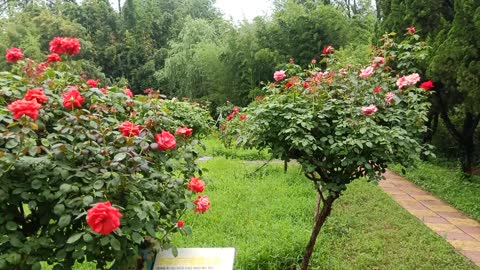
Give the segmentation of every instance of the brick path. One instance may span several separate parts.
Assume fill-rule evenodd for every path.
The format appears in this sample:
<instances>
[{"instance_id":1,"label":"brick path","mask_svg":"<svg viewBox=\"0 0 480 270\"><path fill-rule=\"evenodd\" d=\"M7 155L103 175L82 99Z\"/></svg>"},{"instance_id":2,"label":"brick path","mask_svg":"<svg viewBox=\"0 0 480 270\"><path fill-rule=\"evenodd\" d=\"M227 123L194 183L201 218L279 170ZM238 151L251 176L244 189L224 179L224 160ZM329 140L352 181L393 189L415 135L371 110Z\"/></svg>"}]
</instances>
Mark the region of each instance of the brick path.
<instances>
[{"instance_id":1,"label":"brick path","mask_svg":"<svg viewBox=\"0 0 480 270\"><path fill-rule=\"evenodd\" d=\"M379 186L399 204L412 214L421 220L427 226L432 230L444 238L462 254L480 266L480 223L470 218L461 212L427 192L421 189L414 184L390 171L385 174L386 180L380 181Z\"/></svg>"}]
</instances>

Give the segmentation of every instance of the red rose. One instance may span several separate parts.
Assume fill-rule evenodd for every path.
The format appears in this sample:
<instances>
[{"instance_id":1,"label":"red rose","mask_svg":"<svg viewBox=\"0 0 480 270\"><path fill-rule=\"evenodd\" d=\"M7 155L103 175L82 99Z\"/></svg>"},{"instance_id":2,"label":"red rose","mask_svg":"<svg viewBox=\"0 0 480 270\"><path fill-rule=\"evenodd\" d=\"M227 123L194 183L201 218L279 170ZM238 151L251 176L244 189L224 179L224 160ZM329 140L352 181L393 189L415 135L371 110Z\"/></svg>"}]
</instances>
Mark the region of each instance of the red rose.
<instances>
[{"instance_id":1,"label":"red rose","mask_svg":"<svg viewBox=\"0 0 480 270\"><path fill-rule=\"evenodd\" d=\"M236 107L232 110L233 114L234 112L235 114L239 112L240 108L241 107Z\"/></svg>"},{"instance_id":2,"label":"red rose","mask_svg":"<svg viewBox=\"0 0 480 270\"><path fill-rule=\"evenodd\" d=\"M21 49L14 47L12 47L6 51L6 53L5 57L7 62L16 62L23 58L24 55L23 54Z\"/></svg>"},{"instance_id":3,"label":"red rose","mask_svg":"<svg viewBox=\"0 0 480 270\"><path fill-rule=\"evenodd\" d=\"M226 119L228 121L232 120L235 115L233 112L229 114Z\"/></svg>"},{"instance_id":4,"label":"red rose","mask_svg":"<svg viewBox=\"0 0 480 270\"><path fill-rule=\"evenodd\" d=\"M293 83L289 82L288 81L285 85L286 88L291 88L289 87L293 86Z\"/></svg>"},{"instance_id":5,"label":"red rose","mask_svg":"<svg viewBox=\"0 0 480 270\"><path fill-rule=\"evenodd\" d=\"M120 224L120 218L122 215L119 210L111 206L111 203L109 201L102 203L98 203L93 207L87 211L87 223L92 229L94 231L101 234L106 235L110 234L113 231L119 228Z\"/></svg>"},{"instance_id":6,"label":"red rose","mask_svg":"<svg viewBox=\"0 0 480 270\"><path fill-rule=\"evenodd\" d=\"M150 94L154 92L155 91L151 88L148 88L144 90L145 95L146 94Z\"/></svg>"},{"instance_id":7,"label":"red rose","mask_svg":"<svg viewBox=\"0 0 480 270\"><path fill-rule=\"evenodd\" d=\"M329 45L329 46L324 47L323 52L324 55L329 54L334 52L334 50L333 46Z\"/></svg>"},{"instance_id":8,"label":"red rose","mask_svg":"<svg viewBox=\"0 0 480 270\"><path fill-rule=\"evenodd\" d=\"M380 86L376 86L373 91L375 92L373 93L379 93L382 89L382 87Z\"/></svg>"},{"instance_id":9,"label":"red rose","mask_svg":"<svg viewBox=\"0 0 480 270\"><path fill-rule=\"evenodd\" d=\"M198 196L196 200L194 201L195 207L194 212L203 213L205 213L210 207L210 202L207 196Z\"/></svg>"},{"instance_id":10,"label":"red rose","mask_svg":"<svg viewBox=\"0 0 480 270\"><path fill-rule=\"evenodd\" d=\"M137 136L140 132L140 128L142 128L138 125L136 125L128 121L124 121L119 127L119 129L123 136L129 137L130 136Z\"/></svg>"},{"instance_id":11,"label":"red rose","mask_svg":"<svg viewBox=\"0 0 480 270\"><path fill-rule=\"evenodd\" d=\"M429 81L423 82L420 86L421 89L422 87L425 91L429 91L432 87L433 89L434 85L432 81L430 79Z\"/></svg>"},{"instance_id":12,"label":"red rose","mask_svg":"<svg viewBox=\"0 0 480 270\"><path fill-rule=\"evenodd\" d=\"M57 54L56 53L52 53L48 55L47 56L47 61L48 63L53 62L59 62L61 61L61 57Z\"/></svg>"},{"instance_id":13,"label":"red rose","mask_svg":"<svg viewBox=\"0 0 480 270\"><path fill-rule=\"evenodd\" d=\"M71 111L74 107L81 108L83 103L85 100L85 98L81 96L80 92L78 90L74 89L72 90L71 90L62 94L63 102L63 106Z\"/></svg>"},{"instance_id":14,"label":"red rose","mask_svg":"<svg viewBox=\"0 0 480 270\"><path fill-rule=\"evenodd\" d=\"M184 225L184 221L182 220L178 220L177 225L178 228L182 228Z\"/></svg>"},{"instance_id":15,"label":"red rose","mask_svg":"<svg viewBox=\"0 0 480 270\"><path fill-rule=\"evenodd\" d=\"M127 88L124 90L124 92L128 97L132 98L133 96L133 94L131 90Z\"/></svg>"},{"instance_id":16,"label":"red rose","mask_svg":"<svg viewBox=\"0 0 480 270\"><path fill-rule=\"evenodd\" d=\"M28 116L34 120L39 116L38 110L42 107L41 106L36 100L16 100L7 106L7 109L13 112L13 117L14 119L18 119L24 115Z\"/></svg>"},{"instance_id":17,"label":"red rose","mask_svg":"<svg viewBox=\"0 0 480 270\"><path fill-rule=\"evenodd\" d=\"M185 126L186 127L179 127L176 131L175 133L179 135L184 136L190 137L192 134L192 128L189 128Z\"/></svg>"},{"instance_id":18,"label":"red rose","mask_svg":"<svg viewBox=\"0 0 480 270\"><path fill-rule=\"evenodd\" d=\"M246 120L246 117L248 117L244 114L243 113L240 117L240 120Z\"/></svg>"},{"instance_id":19,"label":"red rose","mask_svg":"<svg viewBox=\"0 0 480 270\"><path fill-rule=\"evenodd\" d=\"M90 79L86 82L91 88L95 88L98 87L98 82L96 80Z\"/></svg>"},{"instance_id":20,"label":"red rose","mask_svg":"<svg viewBox=\"0 0 480 270\"><path fill-rule=\"evenodd\" d=\"M28 101L35 100L37 101L35 102L42 104L49 100L47 96L46 96L42 90L43 89L29 89L26 94L25 93L24 99Z\"/></svg>"},{"instance_id":21,"label":"red rose","mask_svg":"<svg viewBox=\"0 0 480 270\"><path fill-rule=\"evenodd\" d=\"M108 91L108 87L104 87L106 88L100 88L100 91L104 94L106 94Z\"/></svg>"},{"instance_id":22,"label":"red rose","mask_svg":"<svg viewBox=\"0 0 480 270\"><path fill-rule=\"evenodd\" d=\"M305 81L304 83L303 81L303 86L304 88L308 88L309 87L309 83Z\"/></svg>"},{"instance_id":23,"label":"red rose","mask_svg":"<svg viewBox=\"0 0 480 270\"><path fill-rule=\"evenodd\" d=\"M155 140L158 146L158 150L159 149L163 151L175 148L176 146L176 142L175 138L170 132L162 130L162 132L158 134L155 135Z\"/></svg>"},{"instance_id":24,"label":"red rose","mask_svg":"<svg viewBox=\"0 0 480 270\"><path fill-rule=\"evenodd\" d=\"M48 62L43 62L39 64L36 67L37 74L40 76L45 70L46 69L48 68L49 64Z\"/></svg>"},{"instance_id":25,"label":"red rose","mask_svg":"<svg viewBox=\"0 0 480 270\"><path fill-rule=\"evenodd\" d=\"M58 54L62 54L65 53L69 55L72 55L79 54L81 46L77 38L61 37L56 37L49 43L50 47L50 52Z\"/></svg>"},{"instance_id":26,"label":"red rose","mask_svg":"<svg viewBox=\"0 0 480 270\"><path fill-rule=\"evenodd\" d=\"M192 177L191 177L190 181L187 186L189 190L193 191L197 193L203 192L205 188L205 183L200 178Z\"/></svg>"}]
</instances>

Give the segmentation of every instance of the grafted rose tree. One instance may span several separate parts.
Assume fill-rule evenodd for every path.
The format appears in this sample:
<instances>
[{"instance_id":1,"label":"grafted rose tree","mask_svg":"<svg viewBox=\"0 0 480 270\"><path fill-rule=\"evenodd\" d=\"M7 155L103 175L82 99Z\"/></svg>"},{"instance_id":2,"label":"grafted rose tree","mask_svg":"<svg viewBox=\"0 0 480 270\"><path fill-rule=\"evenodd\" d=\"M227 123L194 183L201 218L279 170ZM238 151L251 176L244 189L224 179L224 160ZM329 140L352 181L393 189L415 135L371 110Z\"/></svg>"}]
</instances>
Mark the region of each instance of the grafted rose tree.
<instances>
[{"instance_id":1,"label":"grafted rose tree","mask_svg":"<svg viewBox=\"0 0 480 270\"><path fill-rule=\"evenodd\" d=\"M211 206L208 198L204 193L206 179L201 178L202 173L195 163L198 154L195 146L208 130L209 119L207 111L196 105L185 102L165 100L152 90L148 96L135 97L123 87L109 87L96 80L87 81L79 75L81 65L75 61L62 62L61 58L79 53L80 45L74 38L55 38L51 44L51 53L47 62L39 64L25 57L19 48L11 49L5 56L12 61L12 72L0 72L0 269L41 269L41 260L53 265L55 269L72 269L74 262L93 261L102 269L113 263L116 269L131 269L146 238L153 239L161 248L169 248L172 232L189 233L188 221L180 220L187 209L203 214Z\"/></svg>"},{"instance_id":2,"label":"grafted rose tree","mask_svg":"<svg viewBox=\"0 0 480 270\"><path fill-rule=\"evenodd\" d=\"M316 240L322 226L330 214L334 203L354 180L363 177L373 180L379 180L390 162L398 162L408 167L423 152L429 152L421 145L420 136L425 130L424 125L429 105L427 101L428 92L418 86L420 78L417 74L398 74L389 67L389 63L403 60L393 57L398 46L386 35L385 44L376 51L377 55L372 56L372 62L362 66L356 67L337 61L332 47L324 51L322 62L328 68L322 69L312 63L306 70L292 63L286 65L274 74L274 81L265 87L265 97L260 98L241 111L247 117L243 120L237 117L225 122L224 135L236 138L237 143L249 147L270 149L273 155L284 160L296 159L301 165L305 176L312 181L314 187L318 194L318 200L311 237L305 251L301 269L307 269ZM411 45L410 50L420 51L424 48Z\"/></svg>"}]
</instances>

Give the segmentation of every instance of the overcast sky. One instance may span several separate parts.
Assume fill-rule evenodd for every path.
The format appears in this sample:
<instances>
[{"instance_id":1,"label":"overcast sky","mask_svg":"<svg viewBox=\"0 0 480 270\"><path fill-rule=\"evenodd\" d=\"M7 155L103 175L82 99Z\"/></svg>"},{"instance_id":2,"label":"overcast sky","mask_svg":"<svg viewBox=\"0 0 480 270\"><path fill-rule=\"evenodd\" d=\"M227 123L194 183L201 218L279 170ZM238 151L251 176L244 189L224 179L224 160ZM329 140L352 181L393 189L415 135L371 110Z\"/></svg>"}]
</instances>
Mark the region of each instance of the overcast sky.
<instances>
[{"instance_id":1,"label":"overcast sky","mask_svg":"<svg viewBox=\"0 0 480 270\"><path fill-rule=\"evenodd\" d=\"M244 19L244 18L251 21L255 16L261 16L267 14L271 14L273 7L272 0L216 0L216 6L223 12L226 19L230 19L231 16L234 21L240 21Z\"/></svg>"}]
</instances>

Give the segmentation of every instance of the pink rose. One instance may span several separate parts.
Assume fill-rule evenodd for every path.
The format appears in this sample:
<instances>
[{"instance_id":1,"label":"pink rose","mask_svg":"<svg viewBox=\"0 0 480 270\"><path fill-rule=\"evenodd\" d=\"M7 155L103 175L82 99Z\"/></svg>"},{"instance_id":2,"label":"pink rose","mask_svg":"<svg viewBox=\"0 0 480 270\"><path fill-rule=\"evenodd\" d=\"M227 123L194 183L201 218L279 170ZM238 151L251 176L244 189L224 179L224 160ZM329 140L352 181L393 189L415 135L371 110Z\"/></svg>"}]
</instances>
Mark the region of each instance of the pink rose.
<instances>
[{"instance_id":1,"label":"pink rose","mask_svg":"<svg viewBox=\"0 0 480 270\"><path fill-rule=\"evenodd\" d=\"M365 115L370 115L374 113L378 110L376 106L372 104L367 107L363 107L361 108L361 112Z\"/></svg>"},{"instance_id":2,"label":"pink rose","mask_svg":"<svg viewBox=\"0 0 480 270\"><path fill-rule=\"evenodd\" d=\"M162 132L158 134L155 135L155 140L158 146L158 150L159 149L163 151L172 149L176 147L176 142L175 138L170 132L162 130Z\"/></svg>"},{"instance_id":3,"label":"pink rose","mask_svg":"<svg viewBox=\"0 0 480 270\"><path fill-rule=\"evenodd\" d=\"M317 60L316 59L312 59L311 62L312 64L316 64L317 62Z\"/></svg>"},{"instance_id":4,"label":"pink rose","mask_svg":"<svg viewBox=\"0 0 480 270\"><path fill-rule=\"evenodd\" d=\"M133 94L131 90L127 88L124 90L124 92L128 97L132 98L133 96Z\"/></svg>"},{"instance_id":5,"label":"pink rose","mask_svg":"<svg viewBox=\"0 0 480 270\"><path fill-rule=\"evenodd\" d=\"M374 57L373 62L372 60L372 65L374 68L378 68L380 65L384 64L385 60L383 57Z\"/></svg>"},{"instance_id":6,"label":"pink rose","mask_svg":"<svg viewBox=\"0 0 480 270\"><path fill-rule=\"evenodd\" d=\"M361 72L359 76L361 78L365 78L369 77L373 74L374 70L375 69L371 66L368 67L364 69L361 69Z\"/></svg>"},{"instance_id":7,"label":"pink rose","mask_svg":"<svg viewBox=\"0 0 480 270\"><path fill-rule=\"evenodd\" d=\"M187 186L189 190L196 192L194 193L199 193L204 191L205 187L205 183L200 178L192 177L191 177L190 181Z\"/></svg>"},{"instance_id":8,"label":"pink rose","mask_svg":"<svg viewBox=\"0 0 480 270\"><path fill-rule=\"evenodd\" d=\"M416 30L417 29L413 26L408 27L406 28L407 32L407 34L411 35L415 34Z\"/></svg>"},{"instance_id":9,"label":"pink rose","mask_svg":"<svg viewBox=\"0 0 480 270\"><path fill-rule=\"evenodd\" d=\"M346 75L347 73L346 69L345 68L341 68L339 71L340 74L342 75Z\"/></svg>"},{"instance_id":10,"label":"pink rose","mask_svg":"<svg viewBox=\"0 0 480 270\"><path fill-rule=\"evenodd\" d=\"M98 203L93 207L87 211L87 221L88 225L92 228L92 230L98 233L105 235L109 234L120 227L120 218L122 215L119 210L111 206L111 203L107 201L103 203Z\"/></svg>"},{"instance_id":11,"label":"pink rose","mask_svg":"<svg viewBox=\"0 0 480 270\"><path fill-rule=\"evenodd\" d=\"M279 81L284 79L286 76L286 74L284 70L279 70L281 71L277 71L275 72L273 78L274 76L275 81Z\"/></svg>"},{"instance_id":12,"label":"pink rose","mask_svg":"<svg viewBox=\"0 0 480 270\"><path fill-rule=\"evenodd\" d=\"M387 104L390 105L393 100L395 96L396 95L392 92L388 92L385 97L385 99L384 99Z\"/></svg>"},{"instance_id":13,"label":"pink rose","mask_svg":"<svg viewBox=\"0 0 480 270\"><path fill-rule=\"evenodd\" d=\"M309 87L309 83L305 81L304 83L303 81L303 86L304 88L308 88Z\"/></svg>"},{"instance_id":14,"label":"pink rose","mask_svg":"<svg viewBox=\"0 0 480 270\"><path fill-rule=\"evenodd\" d=\"M413 85L420 81L420 76L416 73L411 74L406 76L403 76L397 80L396 85L401 89L407 86Z\"/></svg>"},{"instance_id":15,"label":"pink rose","mask_svg":"<svg viewBox=\"0 0 480 270\"><path fill-rule=\"evenodd\" d=\"M176 132L175 133L182 136L190 137L192 134L192 128L189 128L185 126L186 127L181 127L177 128Z\"/></svg>"},{"instance_id":16,"label":"pink rose","mask_svg":"<svg viewBox=\"0 0 480 270\"><path fill-rule=\"evenodd\" d=\"M194 201L195 207L194 212L201 213L205 213L210 207L210 202L207 196L198 196L196 200Z\"/></svg>"}]
</instances>

